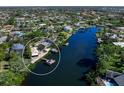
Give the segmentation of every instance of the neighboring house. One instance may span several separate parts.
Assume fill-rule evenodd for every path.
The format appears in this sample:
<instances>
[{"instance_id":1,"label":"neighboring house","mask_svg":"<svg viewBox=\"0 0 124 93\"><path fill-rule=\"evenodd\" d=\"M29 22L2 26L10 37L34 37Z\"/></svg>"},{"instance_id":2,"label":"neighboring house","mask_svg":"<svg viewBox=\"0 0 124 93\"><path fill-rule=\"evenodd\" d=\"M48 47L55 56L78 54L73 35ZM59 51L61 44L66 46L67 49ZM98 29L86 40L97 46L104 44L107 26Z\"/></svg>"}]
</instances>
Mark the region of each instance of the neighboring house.
<instances>
[{"instance_id":1,"label":"neighboring house","mask_svg":"<svg viewBox=\"0 0 124 93\"><path fill-rule=\"evenodd\" d=\"M7 33L11 32L14 28L14 25L7 25L3 26L3 27L2 31Z\"/></svg>"},{"instance_id":2,"label":"neighboring house","mask_svg":"<svg viewBox=\"0 0 124 93\"><path fill-rule=\"evenodd\" d=\"M115 71L108 70L107 74L106 72L106 77L115 81L118 86L124 86L124 73L115 72Z\"/></svg>"},{"instance_id":3,"label":"neighboring house","mask_svg":"<svg viewBox=\"0 0 124 93\"><path fill-rule=\"evenodd\" d=\"M15 31L11 33L13 36L21 37L24 36L24 33L20 31Z\"/></svg>"},{"instance_id":4,"label":"neighboring house","mask_svg":"<svg viewBox=\"0 0 124 93\"><path fill-rule=\"evenodd\" d=\"M113 42L113 44L117 46L124 47L124 42Z\"/></svg>"},{"instance_id":5,"label":"neighboring house","mask_svg":"<svg viewBox=\"0 0 124 93\"><path fill-rule=\"evenodd\" d=\"M44 23L38 25L41 27L46 26L46 24Z\"/></svg>"},{"instance_id":6,"label":"neighboring house","mask_svg":"<svg viewBox=\"0 0 124 93\"><path fill-rule=\"evenodd\" d=\"M64 31L72 31L72 27L70 26L65 26L64 29Z\"/></svg>"},{"instance_id":7,"label":"neighboring house","mask_svg":"<svg viewBox=\"0 0 124 93\"><path fill-rule=\"evenodd\" d=\"M51 45L52 43L48 40L46 40L41 43L41 44L45 46L46 47L52 46Z\"/></svg>"},{"instance_id":8,"label":"neighboring house","mask_svg":"<svg viewBox=\"0 0 124 93\"><path fill-rule=\"evenodd\" d=\"M111 29L111 32L116 33L120 31L116 29Z\"/></svg>"},{"instance_id":9,"label":"neighboring house","mask_svg":"<svg viewBox=\"0 0 124 93\"><path fill-rule=\"evenodd\" d=\"M113 24L109 23L104 24L109 27L113 26Z\"/></svg>"},{"instance_id":10,"label":"neighboring house","mask_svg":"<svg viewBox=\"0 0 124 93\"><path fill-rule=\"evenodd\" d=\"M22 52L25 48L26 47L22 44L18 43L17 44L13 44L12 49L14 51L19 53L23 53Z\"/></svg>"},{"instance_id":11,"label":"neighboring house","mask_svg":"<svg viewBox=\"0 0 124 93\"><path fill-rule=\"evenodd\" d=\"M124 86L124 74L122 74L114 78L114 81L120 86Z\"/></svg>"},{"instance_id":12,"label":"neighboring house","mask_svg":"<svg viewBox=\"0 0 124 93\"><path fill-rule=\"evenodd\" d=\"M112 34L114 35L110 36L111 39L115 39L118 38L116 34Z\"/></svg>"},{"instance_id":13,"label":"neighboring house","mask_svg":"<svg viewBox=\"0 0 124 93\"><path fill-rule=\"evenodd\" d=\"M8 36L2 36L4 37L0 37L0 44L4 43L6 41L7 37Z\"/></svg>"},{"instance_id":14,"label":"neighboring house","mask_svg":"<svg viewBox=\"0 0 124 93\"><path fill-rule=\"evenodd\" d=\"M106 77L109 78L113 78L118 76L122 74L121 73L110 70L108 70L106 74Z\"/></svg>"}]
</instances>

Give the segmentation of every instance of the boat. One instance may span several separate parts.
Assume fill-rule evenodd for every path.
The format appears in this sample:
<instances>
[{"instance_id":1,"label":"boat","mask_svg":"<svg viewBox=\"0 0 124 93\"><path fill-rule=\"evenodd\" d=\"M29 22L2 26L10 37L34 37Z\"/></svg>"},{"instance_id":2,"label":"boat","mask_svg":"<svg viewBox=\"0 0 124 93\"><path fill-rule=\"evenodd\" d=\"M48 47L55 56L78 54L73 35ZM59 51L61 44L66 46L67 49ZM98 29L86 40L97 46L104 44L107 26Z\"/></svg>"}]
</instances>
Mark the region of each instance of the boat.
<instances>
[{"instance_id":1,"label":"boat","mask_svg":"<svg viewBox=\"0 0 124 93\"><path fill-rule=\"evenodd\" d=\"M48 60L46 60L46 64L51 65L55 63L56 61L52 59Z\"/></svg>"},{"instance_id":2,"label":"boat","mask_svg":"<svg viewBox=\"0 0 124 93\"><path fill-rule=\"evenodd\" d=\"M58 53L58 50L54 48L53 49L52 47L51 52L56 53Z\"/></svg>"},{"instance_id":3,"label":"boat","mask_svg":"<svg viewBox=\"0 0 124 93\"><path fill-rule=\"evenodd\" d=\"M64 46L68 46L70 44L68 42L64 44Z\"/></svg>"}]
</instances>

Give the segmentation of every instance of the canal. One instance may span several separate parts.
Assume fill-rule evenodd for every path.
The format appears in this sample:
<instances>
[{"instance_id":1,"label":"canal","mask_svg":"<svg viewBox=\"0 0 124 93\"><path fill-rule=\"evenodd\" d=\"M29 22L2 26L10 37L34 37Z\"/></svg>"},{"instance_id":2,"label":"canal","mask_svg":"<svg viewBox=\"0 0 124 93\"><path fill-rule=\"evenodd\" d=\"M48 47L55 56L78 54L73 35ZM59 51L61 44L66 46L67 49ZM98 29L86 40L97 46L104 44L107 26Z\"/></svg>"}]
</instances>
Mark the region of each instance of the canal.
<instances>
[{"instance_id":1,"label":"canal","mask_svg":"<svg viewBox=\"0 0 124 93\"><path fill-rule=\"evenodd\" d=\"M99 31L99 28L95 26L93 27L92 27L84 29L83 28L81 29L73 35L71 36L69 40L68 39L69 45L67 46L63 46L61 50L61 60L59 65L57 69L52 73L48 75L44 76L38 76L33 74L29 74L26 79L23 85L34 86L68 86L83 86L87 85L86 81L80 78L83 76L85 72L90 69L91 65L87 65L90 64L95 64L97 62L95 52L96 47L97 49L97 41L96 32ZM35 71L39 71L41 67L39 66L35 66L37 67L33 70ZM82 64L86 63L85 64L85 65Z\"/></svg>"}]
</instances>

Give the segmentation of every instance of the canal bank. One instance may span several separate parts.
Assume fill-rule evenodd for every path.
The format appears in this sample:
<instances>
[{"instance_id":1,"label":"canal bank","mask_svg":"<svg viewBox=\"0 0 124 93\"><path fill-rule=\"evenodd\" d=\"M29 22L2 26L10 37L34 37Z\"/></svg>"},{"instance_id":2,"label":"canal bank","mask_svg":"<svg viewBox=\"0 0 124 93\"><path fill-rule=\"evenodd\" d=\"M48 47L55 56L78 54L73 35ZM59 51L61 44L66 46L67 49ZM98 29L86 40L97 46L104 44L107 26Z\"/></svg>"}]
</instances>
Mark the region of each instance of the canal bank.
<instances>
[{"instance_id":1,"label":"canal bank","mask_svg":"<svg viewBox=\"0 0 124 93\"><path fill-rule=\"evenodd\" d=\"M61 50L61 55L62 57L59 65L57 69L52 73L48 75L44 76L38 76L31 74L29 74L25 81L23 85L38 85L45 86L53 85L53 86L57 85L57 86L61 85L80 86L87 85L86 81L82 79L81 79L85 72L90 69L90 66L79 64L78 63L82 60L86 62L90 62L88 64L91 62L96 62L95 50L97 47L97 41L96 32L98 31L97 27L89 27L91 28L87 28L85 32L81 31L81 29L69 38L68 43L70 44L67 46L63 46ZM37 65L34 71L38 70L42 70L40 66ZM83 28L82 30L84 30ZM56 57L57 59L57 56Z\"/></svg>"}]
</instances>

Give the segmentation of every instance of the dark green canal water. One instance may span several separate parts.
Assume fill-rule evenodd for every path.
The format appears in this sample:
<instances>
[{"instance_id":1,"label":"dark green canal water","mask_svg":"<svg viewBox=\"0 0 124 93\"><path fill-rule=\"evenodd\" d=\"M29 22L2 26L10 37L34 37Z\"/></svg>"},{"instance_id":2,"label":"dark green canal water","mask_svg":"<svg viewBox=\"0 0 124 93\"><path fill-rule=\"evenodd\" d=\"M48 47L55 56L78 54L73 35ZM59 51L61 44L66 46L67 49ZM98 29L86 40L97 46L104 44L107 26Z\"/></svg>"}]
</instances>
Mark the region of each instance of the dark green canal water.
<instances>
[{"instance_id":1,"label":"dark green canal water","mask_svg":"<svg viewBox=\"0 0 124 93\"><path fill-rule=\"evenodd\" d=\"M96 32L100 30L98 27L94 26L95 27L92 27L84 29L83 28L78 30L75 34L71 36L69 40L68 39L69 45L67 46L63 46L61 49L61 58L60 63L57 69L52 73L48 75L44 76L38 76L33 74L29 74L24 82L24 85L35 86L69 86L67 85L74 86L82 86L87 85L86 81L80 78L84 75L84 73L88 70L90 69L91 65L87 65L89 64L95 64L97 62L95 52L96 47L97 49L97 41ZM42 67L45 68L41 65L39 64L37 64L36 68L32 71L37 72L42 72ZM88 63L84 65L79 61L83 60L83 63ZM55 64L49 68L51 68L51 69L57 64ZM55 58L59 58L58 57L56 54Z\"/></svg>"}]
</instances>

